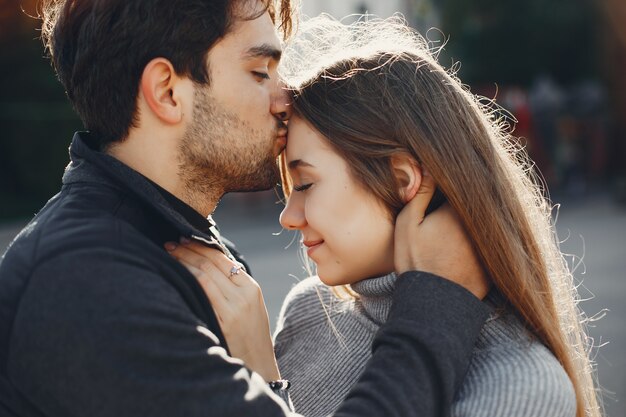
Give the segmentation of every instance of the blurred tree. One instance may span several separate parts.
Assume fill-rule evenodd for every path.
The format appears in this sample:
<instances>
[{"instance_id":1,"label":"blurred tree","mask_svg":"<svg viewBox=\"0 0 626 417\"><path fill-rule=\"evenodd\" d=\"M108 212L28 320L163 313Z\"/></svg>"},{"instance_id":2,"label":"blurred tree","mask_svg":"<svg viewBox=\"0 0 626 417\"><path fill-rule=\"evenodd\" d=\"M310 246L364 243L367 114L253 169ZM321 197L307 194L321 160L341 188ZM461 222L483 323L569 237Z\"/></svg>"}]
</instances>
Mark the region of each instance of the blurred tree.
<instances>
[{"instance_id":1,"label":"blurred tree","mask_svg":"<svg viewBox=\"0 0 626 417\"><path fill-rule=\"evenodd\" d=\"M440 0L443 32L452 38L446 47L445 56L461 63L460 77L470 84L490 83L528 85L539 74L546 74L563 83L570 83L596 74L598 61L596 31L597 7L593 0L536 0L514 1L490 0Z\"/></svg>"},{"instance_id":2,"label":"blurred tree","mask_svg":"<svg viewBox=\"0 0 626 417\"><path fill-rule=\"evenodd\" d=\"M61 85L56 78L39 37L40 21L32 16L36 15L36 0L0 0L0 87L3 94L0 100L0 121L2 128L0 139L0 219L29 217L49 198L58 190L63 169L68 161L67 147L71 139L72 132L80 128L81 123L72 110Z\"/></svg>"},{"instance_id":3,"label":"blurred tree","mask_svg":"<svg viewBox=\"0 0 626 417\"><path fill-rule=\"evenodd\" d=\"M626 93L617 96L616 91L626 91L626 84L621 74L626 58L626 43L614 37L616 32L622 33L624 26L616 10L623 10L624 0L406 0L415 6L415 12L424 13L432 3L432 19L440 20L442 31L452 37L442 56L442 63L461 61L460 78L472 85L491 84L528 86L538 74L548 74L561 83L570 83L596 74L601 51L605 52L606 72L610 79L616 111L615 119L622 121L619 136L623 138L625 130ZM0 120L2 127L0 138L0 219L30 216L58 189L63 168L68 161L67 150L73 131L81 129L81 123L72 110L61 85L56 78L39 39L37 12L38 0L0 0L0 84L3 94L0 98ZM607 4L607 15L614 25L598 24L598 2ZM624 155L624 142L620 140L620 151L615 155ZM598 44L613 45L599 49ZM604 44L598 38L602 32Z\"/></svg>"},{"instance_id":4,"label":"blurred tree","mask_svg":"<svg viewBox=\"0 0 626 417\"><path fill-rule=\"evenodd\" d=\"M601 0L605 23L600 26L603 39L602 46L604 57L602 61L604 74L606 75L611 93L611 101L612 117L615 122L613 134L613 141L610 153L611 173L615 178L615 193L617 198L622 204L626 204L626 77L624 77L624 69L626 65L626 17L626 2L622 0Z\"/></svg>"}]
</instances>

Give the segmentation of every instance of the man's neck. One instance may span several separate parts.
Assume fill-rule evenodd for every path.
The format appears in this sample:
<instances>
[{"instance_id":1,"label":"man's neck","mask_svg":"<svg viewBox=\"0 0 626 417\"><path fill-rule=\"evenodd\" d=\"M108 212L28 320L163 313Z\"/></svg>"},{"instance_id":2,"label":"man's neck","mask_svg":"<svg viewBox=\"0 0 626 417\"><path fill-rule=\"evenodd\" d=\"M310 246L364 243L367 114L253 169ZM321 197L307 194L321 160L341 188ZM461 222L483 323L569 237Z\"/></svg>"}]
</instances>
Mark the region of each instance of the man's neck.
<instances>
[{"instance_id":1,"label":"man's neck","mask_svg":"<svg viewBox=\"0 0 626 417\"><path fill-rule=\"evenodd\" d=\"M201 183L205 184L201 187L194 186L199 182L195 182L193 178L177 161L175 152L160 152L152 146L149 152L143 151L127 141L109 147L105 152L152 181L198 212L205 218L213 212L224 193L223 188L218 184L207 184L206 178Z\"/></svg>"},{"instance_id":2,"label":"man's neck","mask_svg":"<svg viewBox=\"0 0 626 417\"><path fill-rule=\"evenodd\" d=\"M224 193L222 192L220 188L215 187L210 189L203 190L197 189L193 189L193 184L187 184L184 188L182 193L179 195L172 193L178 198L187 204L199 213L206 217L212 214L215 210L219 201L222 197Z\"/></svg>"}]
</instances>

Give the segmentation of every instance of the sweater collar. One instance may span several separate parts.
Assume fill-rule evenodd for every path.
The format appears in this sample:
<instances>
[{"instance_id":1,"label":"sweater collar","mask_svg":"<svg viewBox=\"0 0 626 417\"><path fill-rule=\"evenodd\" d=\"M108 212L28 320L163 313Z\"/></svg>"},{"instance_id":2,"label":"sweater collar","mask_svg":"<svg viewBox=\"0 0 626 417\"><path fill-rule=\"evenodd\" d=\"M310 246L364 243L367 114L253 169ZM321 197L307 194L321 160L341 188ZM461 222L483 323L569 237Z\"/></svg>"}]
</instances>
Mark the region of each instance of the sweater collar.
<instances>
[{"instance_id":1,"label":"sweater collar","mask_svg":"<svg viewBox=\"0 0 626 417\"><path fill-rule=\"evenodd\" d=\"M351 285L351 289L358 294L357 307L362 309L376 324L381 325L386 321L392 302L392 295L395 289L397 278L395 272L387 275L375 278L366 279L358 282Z\"/></svg>"},{"instance_id":2,"label":"sweater collar","mask_svg":"<svg viewBox=\"0 0 626 417\"><path fill-rule=\"evenodd\" d=\"M70 148L70 154L71 162L66 168L63 178L63 184L69 184L79 182L89 182L112 186L125 190L148 206L155 210L178 230L180 235L199 241L209 246L217 249L232 257L229 251L222 242L216 226L211 217L204 218L190 207L139 173L115 158L97 150L92 135L88 132L78 132L74 135ZM172 204L174 200L178 200L176 204ZM196 215L189 215L192 211ZM185 211L180 209L186 207Z\"/></svg>"},{"instance_id":3,"label":"sweater collar","mask_svg":"<svg viewBox=\"0 0 626 417\"><path fill-rule=\"evenodd\" d=\"M358 294L356 306L378 325L382 325L387 319L391 306L398 277L394 272L380 277L362 280L351 285L351 289ZM477 341L477 347L489 345L494 340L505 340L513 338L522 332L523 324L508 312L506 299L494 287L488 294L483 301L491 310L491 315L483 329ZM502 317L506 320L495 320Z\"/></svg>"}]
</instances>

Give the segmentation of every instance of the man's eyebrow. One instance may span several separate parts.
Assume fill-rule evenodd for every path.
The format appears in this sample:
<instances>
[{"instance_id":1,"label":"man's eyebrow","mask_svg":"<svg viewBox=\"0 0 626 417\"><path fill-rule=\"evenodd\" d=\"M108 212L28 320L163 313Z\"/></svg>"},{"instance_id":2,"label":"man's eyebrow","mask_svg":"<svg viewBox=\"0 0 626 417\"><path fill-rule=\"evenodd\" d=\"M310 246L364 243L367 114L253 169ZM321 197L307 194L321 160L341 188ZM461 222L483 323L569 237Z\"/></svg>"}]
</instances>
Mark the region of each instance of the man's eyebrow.
<instances>
[{"instance_id":1,"label":"man's eyebrow","mask_svg":"<svg viewBox=\"0 0 626 417\"><path fill-rule=\"evenodd\" d=\"M272 59L276 61L280 61L282 54L282 50L270 44L265 43L260 45L254 46L248 49L244 55L244 58L248 59L252 59L262 57L267 57Z\"/></svg>"},{"instance_id":2,"label":"man's eyebrow","mask_svg":"<svg viewBox=\"0 0 626 417\"><path fill-rule=\"evenodd\" d=\"M289 162L288 165L289 170L294 170L299 167L315 167L309 163L304 161L300 159L296 159Z\"/></svg>"}]
</instances>

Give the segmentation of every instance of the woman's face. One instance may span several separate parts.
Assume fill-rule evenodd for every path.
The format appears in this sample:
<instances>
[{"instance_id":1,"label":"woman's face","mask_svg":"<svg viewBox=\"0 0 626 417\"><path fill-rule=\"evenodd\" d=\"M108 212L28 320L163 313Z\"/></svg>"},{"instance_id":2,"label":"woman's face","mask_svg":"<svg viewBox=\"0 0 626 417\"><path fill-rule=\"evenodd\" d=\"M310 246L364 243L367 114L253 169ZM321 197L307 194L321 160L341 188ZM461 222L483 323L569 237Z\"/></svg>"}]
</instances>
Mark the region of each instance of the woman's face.
<instances>
[{"instance_id":1,"label":"woman's face","mask_svg":"<svg viewBox=\"0 0 626 417\"><path fill-rule=\"evenodd\" d=\"M393 241L394 227L389 214L380 201L351 176L346 161L337 153L320 133L310 127L302 118L294 117L289 122L288 144L286 150L286 159L294 186L287 204L280 217L282 227L301 231L308 255L316 264L319 278L328 285L350 284L368 278L384 275L393 271Z\"/></svg>"}]
</instances>

